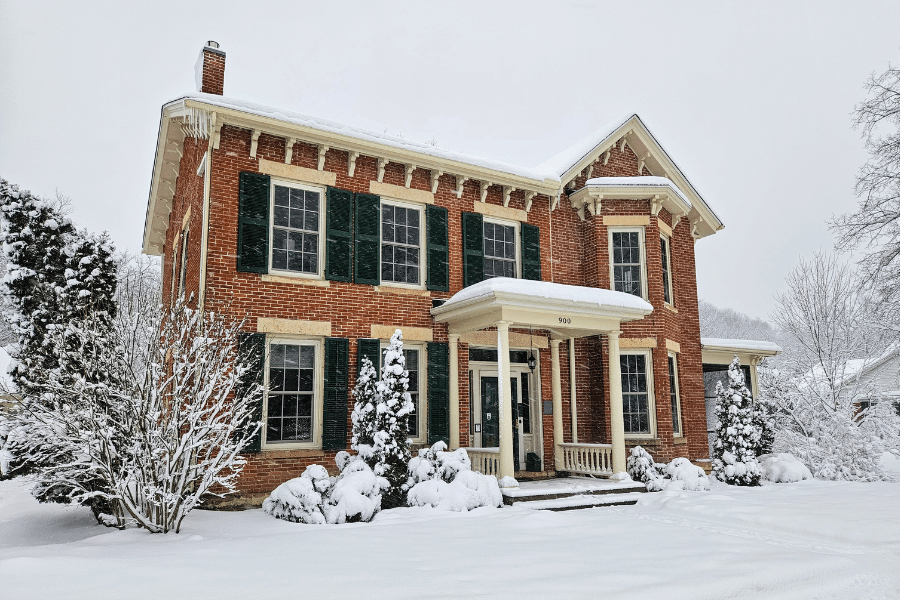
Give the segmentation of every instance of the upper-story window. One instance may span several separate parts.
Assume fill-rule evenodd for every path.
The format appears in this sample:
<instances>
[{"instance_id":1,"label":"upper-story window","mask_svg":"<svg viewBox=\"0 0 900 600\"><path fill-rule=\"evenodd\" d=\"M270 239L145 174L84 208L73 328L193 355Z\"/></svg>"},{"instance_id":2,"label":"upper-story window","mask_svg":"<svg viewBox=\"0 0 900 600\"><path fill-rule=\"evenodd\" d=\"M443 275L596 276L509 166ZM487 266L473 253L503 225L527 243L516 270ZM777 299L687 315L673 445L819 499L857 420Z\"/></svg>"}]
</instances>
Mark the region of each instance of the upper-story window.
<instances>
[{"instance_id":1,"label":"upper-story window","mask_svg":"<svg viewBox=\"0 0 900 600\"><path fill-rule=\"evenodd\" d=\"M660 239L662 263L664 298L665 303L673 305L673 296L671 272L670 238L661 235Z\"/></svg>"},{"instance_id":2,"label":"upper-story window","mask_svg":"<svg viewBox=\"0 0 900 600\"><path fill-rule=\"evenodd\" d=\"M271 240L271 270L284 271L302 274L321 275L320 253L322 221L322 197L321 190L299 186L278 183L271 185L273 190Z\"/></svg>"},{"instance_id":3,"label":"upper-story window","mask_svg":"<svg viewBox=\"0 0 900 600\"><path fill-rule=\"evenodd\" d=\"M390 202L383 199L381 206L381 281L418 286L422 285L422 266L421 253L424 231L421 208Z\"/></svg>"},{"instance_id":4,"label":"upper-story window","mask_svg":"<svg viewBox=\"0 0 900 600\"><path fill-rule=\"evenodd\" d=\"M643 228L620 228L610 229L611 278L614 290L635 295L643 298L647 298L645 271L644 237Z\"/></svg>"},{"instance_id":5,"label":"upper-story window","mask_svg":"<svg viewBox=\"0 0 900 600\"><path fill-rule=\"evenodd\" d=\"M483 224L484 236L484 279L496 277L509 277L514 278L518 276L517 259L518 240L517 231L517 226L485 219Z\"/></svg>"}]
</instances>

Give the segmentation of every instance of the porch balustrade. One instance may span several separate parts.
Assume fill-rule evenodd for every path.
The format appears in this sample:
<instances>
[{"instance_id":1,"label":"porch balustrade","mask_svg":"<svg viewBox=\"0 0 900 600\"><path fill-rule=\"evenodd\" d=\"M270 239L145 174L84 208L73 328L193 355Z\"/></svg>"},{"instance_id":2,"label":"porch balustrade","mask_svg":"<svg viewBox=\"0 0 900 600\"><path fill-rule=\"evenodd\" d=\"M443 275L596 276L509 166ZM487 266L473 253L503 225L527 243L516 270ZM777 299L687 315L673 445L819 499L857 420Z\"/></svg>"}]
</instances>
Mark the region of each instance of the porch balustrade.
<instances>
[{"instance_id":1,"label":"porch balustrade","mask_svg":"<svg viewBox=\"0 0 900 600\"><path fill-rule=\"evenodd\" d=\"M471 462L471 469L485 475L493 475L499 477L500 467L500 447L495 448L464 448L466 451Z\"/></svg>"},{"instance_id":2,"label":"porch balustrade","mask_svg":"<svg viewBox=\"0 0 900 600\"><path fill-rule=\"evenodd\" d=\"M562 471L577 474L607 476L613 474L612 451L612 444L557 443L557 453L562 459Z\"/></svg>"}]
</instances>

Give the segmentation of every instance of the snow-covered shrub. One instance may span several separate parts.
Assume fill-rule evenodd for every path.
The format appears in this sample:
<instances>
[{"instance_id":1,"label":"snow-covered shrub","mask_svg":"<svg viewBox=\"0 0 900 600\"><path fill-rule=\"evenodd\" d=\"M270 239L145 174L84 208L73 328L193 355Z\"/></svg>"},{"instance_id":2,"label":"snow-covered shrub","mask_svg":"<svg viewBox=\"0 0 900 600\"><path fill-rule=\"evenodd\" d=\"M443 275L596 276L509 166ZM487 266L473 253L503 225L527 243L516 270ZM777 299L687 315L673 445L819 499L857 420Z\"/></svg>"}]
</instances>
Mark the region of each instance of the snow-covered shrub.
<instances>
[{"instance_id":1,"label":"snow-covered shrub","mask_svg":"<svg viewBox=\"0 0 900 600\"><path fill-rule=\"evenodd\" d=\"M430 506L444 510L463 511L483 506L501 506L502 497L497 479L492 476L486 476L471 470L471 463L465 450L461 448L451 452L446 452L447 446L442 440L429 447L419 451L419 455L411 459L408 466L408 484L407 505L412 506Z\"/></svg>"},{"instance_id":2,"label":"snow-covered shrub","mask_svg":"<svg viewBox=\"0 0 900 600\"><path fill-rule=\"evenodd\" d=\"M360 522L369 522L381 508L383 491L388 489L389 482L384 478L376 475L368 465L362 460L349 460L345 464L340 476L335 479L323 507L327 522L333 524Z\"/></svg>"},{"instance_id":3,"label":"snow-covered shrub","mask_svg":"<svg viewBox=\"0 0 900 600\"><path fill-rule=\"evenodd\" d=\"M410 460L408 468L409 479L408 483L410 487L420 482L435 479L440 479L448 483L452 481L458 472L471 470L471 463L465 450L461 448L451 452L446 452L447 446L443 441L438 441L429 448L420 449L418 455Z\"/></svg>"},{"instance_id":4,"label":"snow-covered shrub","mask_svg":"<svg viewBox=\"0 0 900 600\"><path fill-rule=\"evenodd\" d=\"M728 368L729 385L726 389L719 381L716 390L717 397L715 411L718 422L713 450L713 471L717 478L729 484L749 486L759 485L760 469L757 460L757 453L760 447L761 433L757 425L758 419L750 392L746 387L739 360L736 356Z\"/></svg>"},{"instance_id":5,"label":"snow-covered shrub","mask_svg":"<svg viewBox=\"0 0 900 600\"><path fill-rule=\"evenodd\" d=\"M407 469L410 458L409 443L409 419L415 408L408 390L409 381L403 353L402 332L398 328L393 335L384 357L380 381L375 382L375 370L368 358L363 359L353 393L355 401L352 416L353 430L352 447L377 475L386 478L390 484L382 499L384 508L403 506L407 489Z\"/></svg>"},{"instance_id":6,"label":"snow-covered shrub","mask_svg":"<svg viewBox=\"0 0 900 600\"><path fill-rule=\"evenodd\" d=\"M761 456L759 460L762 471L763 478L773 483L791 483L813 479L812 472L795 457L791 454L787 453L776 453Z\"/></svg>"},{"instance_id":7,"label":"snow-covered shrub","mask_svg":"<svg viewBox=\"0 0 900 600\"><path fill-rule=\"evenodd\" d=\"M666 478L672 480L664 486L666 490L679 489L690 491L710 491L710 483L708 478L703 469L691 463L687 458L680 457L676 458L665 466L665 472Z\"/></svg>"},{"instance_id":8,"label":"snow-covered shrub","mask_svg":"<svg viewBox=\"0 0 900 600\"><path fill-rule=\"evenodd\" d=\"M309 465L301 476L282 483L264 501L262 507L263 511L279 519L310 524L323 524L327 521L323 511L323 494L327 495L331 487L331 480L323 466L317 465Z\"/></svg>"},{"instance_id":9,"label":"snow-covered shrub","mask_svg":"<svg viewBox=\"0 0 900 600\"><path fill-rule=\"evenodd\" d=\"M389 485L386 479L376 475L362 459L342 451L337 454L336 462L341 471L338 477L330 477L322 465L311 465L298 477L279 485L263 503L263 511L277 518L308 524L337 524L370 521L381 508L383 492Z\"/></svg>"},{"instance_id":10,"label":"snow-covered shrub","mask_svg":"<svg viewBox=\"0 0 900 600\"><path fill-rule=\"evenodd\" d=\"M627 472L631 479L635 481L647 484L649 489L651 483L661 478L663 474L664 465L660 463L656 463L651 455L641 446L635 446L630 452L627 462Z\"/></svg>"},{"instance_id":11,"label":"snow-covered shrub","mask_svg":"<svg viewBox=\"0 0 900 600\"><path fill-rule=\"evenodd\" d=\"M420 482L413 486L408 493L408 506L428 506L441 510L460 512L466 511L485 506L498 507L502 505L502 496L496 477L488 476L469 470L463 470L458 472L450 483L437 478Z\"/></svg>"},{"instance_id":12,"label":"snow-covered shrub","mask_svg":"<svg viewBox=\"0 0 900 600\"><path fill-rule=\"evenodd\" d=\"M498 480L498 484L501 489L505 489L516 488L519 486L518 481L514 477L510 476L504 476Z\"/></svg>"}]
</instances>

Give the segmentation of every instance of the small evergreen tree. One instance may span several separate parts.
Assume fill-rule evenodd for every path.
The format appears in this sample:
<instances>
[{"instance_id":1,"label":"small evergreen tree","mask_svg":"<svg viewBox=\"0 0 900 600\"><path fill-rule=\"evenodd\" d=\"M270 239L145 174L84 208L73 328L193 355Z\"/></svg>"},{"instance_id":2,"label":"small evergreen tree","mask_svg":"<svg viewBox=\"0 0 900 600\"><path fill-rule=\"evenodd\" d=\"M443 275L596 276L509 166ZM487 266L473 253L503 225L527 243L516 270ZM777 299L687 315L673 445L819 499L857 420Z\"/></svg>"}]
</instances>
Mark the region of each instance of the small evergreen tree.
<instances>
[{"instance_id":1,"label":"small evergreen tree","mask_svg":"<svg viewBox=\"0 0 900 600\"><path fill-rule=\"evenodd\" d=\"M408 464L411 459L409 435L409 419L414 410L414 405L408 391L409 375L405 365L405 358L403 352L402 332L398 328L391 338L389 346L385 353L381 380L375 385L379 401L376 411L376 419L377 427L374 436L374 450L379 463L374 473L387 479L391 486L383 493L383 508L405 507L406 501Z\"/></svg>"},{"instance_id":2,"label":"small evergreen tree","mask_svg":"<svg viewBox=\"0 0 900 600\"><path fill-rule=\"evenodd\" d=\"M376 371L368 357L364 357L360 366L356 383L352 393L354 398L354 408L351 415L352 425L352 435L351 448L357 452L359 457L367 463L370 468L375 469L377 459L374 453L374 436L376 429L376 421L378 401L378 394L376 388Z\"/></svg>"},{"instance_id":3,"label":"small evergreen tree","mask_svg":"<svg viewBox=\"0 0 900 600\"><path fill-rule=\"evenodd\" d=\"M746 387L739 359L735 357L728 369L729 384L727 388L719 382L716 389L717 398L715 412L718 422L716 440L713 449L713 470L718 479L732 485L758 486L761 473L756 457L760 446L761 434L757 424L757 417L751 394Z\"/></svg>"}]
</instances>

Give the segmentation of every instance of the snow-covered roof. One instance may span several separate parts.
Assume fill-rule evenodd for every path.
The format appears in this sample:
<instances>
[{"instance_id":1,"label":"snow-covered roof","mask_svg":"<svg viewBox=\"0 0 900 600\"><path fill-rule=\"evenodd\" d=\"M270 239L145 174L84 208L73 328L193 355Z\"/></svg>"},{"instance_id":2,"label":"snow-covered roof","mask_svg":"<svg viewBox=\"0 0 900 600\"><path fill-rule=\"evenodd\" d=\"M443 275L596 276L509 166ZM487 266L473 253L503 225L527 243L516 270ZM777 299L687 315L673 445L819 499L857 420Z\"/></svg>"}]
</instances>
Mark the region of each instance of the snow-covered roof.
<instances>
[{"instance_id":1,"label":"snow-covered roof","mask_svg":"<svg viewBox=\"0 0 900 600\"><path fill-rule=\"evenodd\" d=\"M609 138L626 123L638 115L628 114L612 121L606 125L598 129L569 147L564 149L549 159L535 167L541 171L553 173L559 178L575 165L590 154L596 148L598 144Z\"/></svg>"},{"instance_id":2,"label":"snow-covered roof","mask_svg":"<svg viewBox=\"0 0 900 600\"><path fill-rule=\"evenodd\" d=\"M701 347L711 349L725 349L750 352L758 352L770 354L781 354L782 348L774 343L765 341L717 338L707 338L705 337L701 339Z\"/></svg>"},{"instance_id":3,"label":"snow-covered roof","mask_svg":"<svg viewBox=\"0 0 900 600\"><path fill-rule=\"evenodd\" d=\"M652 306L641 298L627 293L604 289L547 282L501 277L485 280L462 289L445 302L443 308L474 300L505 295L547 299L573 303L592 304L598 307L615 307L653 312Z\"/></svg>"}]
</instances>

